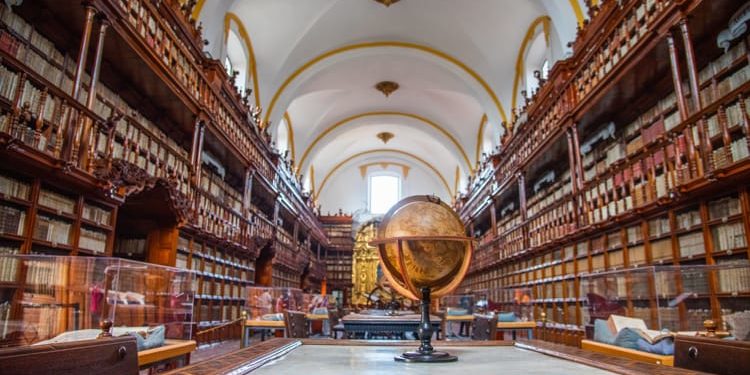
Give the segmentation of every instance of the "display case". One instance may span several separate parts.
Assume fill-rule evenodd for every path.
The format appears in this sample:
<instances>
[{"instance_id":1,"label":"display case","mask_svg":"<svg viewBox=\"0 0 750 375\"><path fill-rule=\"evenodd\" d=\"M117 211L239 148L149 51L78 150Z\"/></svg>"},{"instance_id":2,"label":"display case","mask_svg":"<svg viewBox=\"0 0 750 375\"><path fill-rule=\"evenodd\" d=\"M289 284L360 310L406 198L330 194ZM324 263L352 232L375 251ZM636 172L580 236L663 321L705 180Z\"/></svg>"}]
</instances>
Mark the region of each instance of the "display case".
<instances>
[{"instance_id":1,"label":"display case","mask_svg":"<svg viewBox=\"0 0 750 375\"><path fill-rule=\"evenodd\" d=\"M491 294L494 298L489 300L487 304L488 311L507 315L501 315L502 320L508 321L513 318L516 321L529 321L533 320L533 306L534 296L532 288L524 287L508 287L504 288L498 288L491 290ZM512 318L510 313L513 314Z\"/></svg>"},{"instance_id":2,"label":"display case","mask_svg":"<svg viewBox=\"0 0 750 375\"><path fill-rule=\"evenodd\" d=\"M150 332L157 327L165 339L190 339L194 296L193 283L194 275L191 271L116 258L99 257L29 255L0 255L0 347L7 347L29 345L44 342L59 342L95 338L101 332L100 323L106 320L113 322L113 334L117 335L129 332Z\"/></svg>"},{"instance_id":3,"label":"display case","mask_svg":"<svg viewBox=\"0 0 750 375\"><path fill-rule=\"evenodd\" d=\"M303 299L302 306L301 310L309 314L319 315L328 314L329 309L335 308L335 301L331 295L325 295L317 293L303 293Z\"/></svg>"},{"instance_id":4,"label":"display case","mask_svg":"<svg viewBox=\"0 0 750 375\"><path fill-rule=\"evenodd\" d=\"M458 295L448 295L441 298L441 309L444 310L447 316L455 316L470 315L474 313L475 307L475 295L471 294L462 294Z\"/></svg>"},{"instance_id":5,"label":"display case","mask_svg":"<svg viewBox=\"0 0 750 375\"><path fill-rule=\"evenodd\" d=\"M299 311L305 308L303 293L300 289L294 288L272 287L256 287L247 287L247 308L249 319L278 320L283 320L282 313L289 310L295 311Z\"/></svg>"},{"instance_id":6,"label":"display case","mask_svg":"<svg viewBox=\"0 0 750 375\"><path fill-rule=\"evenodd\" d=\"M706 320L711 319L719 323L720 330L728 331L734 337L741 340L750 340L750 265L746 260L714 265L676 266L655 266L582 275L580 281L584 324L592 325L596 319L607 319L613 314L642 319L650 329L658 330L667 329L671 331L702 331Z\"/></svg>"}]
</instances>

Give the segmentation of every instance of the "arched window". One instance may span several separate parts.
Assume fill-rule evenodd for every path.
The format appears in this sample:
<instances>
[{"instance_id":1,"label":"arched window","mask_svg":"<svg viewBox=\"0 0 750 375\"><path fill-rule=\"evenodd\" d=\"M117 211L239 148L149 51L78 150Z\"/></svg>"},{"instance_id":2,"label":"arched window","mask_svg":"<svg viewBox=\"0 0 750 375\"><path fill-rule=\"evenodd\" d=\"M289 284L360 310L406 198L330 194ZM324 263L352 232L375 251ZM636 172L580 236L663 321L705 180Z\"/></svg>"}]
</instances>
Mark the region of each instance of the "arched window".
<instances>
[{"instance_id":1,"label":"arched window","mask_svg":"<svg viewBox=\"0 0 750 375\"><path fill-rule=\"evenodd\" d=\"M234 30L230 29L227 36L225 66L230 76L235 72L237 73L237 77L235 83L241 93L245 91L245 87L252 87L252 83L249 81L250 77L248 77L248 55L244 44Z\"/></svg>"},{"instance_id":2,"label":"arched window","mask_svg":"<svg viewBox=\"0 0 750 375\"><path fill-rule=\"evenodd\" d=\"M547 37L540 26L539 31L528 46L524 62L524 76L526 93L527 97L531 97L534 91L538 89L539 81L534 75L534 71L539 71L544 79L548 76L551 54Z\"/></svg>"},{"instance_id":3,"label":"arched window","mask_svg":"<svg viewBox=\"0 0 750 375\"><path fill-rule=\"evenodd\" d=\"M401 178L394 174L384 174L373 174L369 176L368 191L368 207L371 214L384 214L395 204L399 201L401 194Z\"/></svg>"}]
</instances>

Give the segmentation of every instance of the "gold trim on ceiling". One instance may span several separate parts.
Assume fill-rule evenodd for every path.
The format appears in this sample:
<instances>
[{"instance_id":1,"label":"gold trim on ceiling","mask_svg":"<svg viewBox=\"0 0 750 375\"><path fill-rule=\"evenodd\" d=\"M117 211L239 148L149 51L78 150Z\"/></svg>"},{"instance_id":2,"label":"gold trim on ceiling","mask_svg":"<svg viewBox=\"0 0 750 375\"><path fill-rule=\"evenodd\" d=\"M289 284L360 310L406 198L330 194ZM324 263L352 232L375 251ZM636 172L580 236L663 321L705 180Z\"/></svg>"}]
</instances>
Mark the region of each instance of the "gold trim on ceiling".
<instances>
[{"instance_id":1,"label":"gold trim on ceiling","mask_svg":"<svg viewBox=\"0 0 750 375\"><path fill-rule=\"evenodd\" d=\"M193 11L191 15L192 18L197 21L199 17L202 10L204 4L206 0L198 0L197 3L193 9Z\"/></svg>"},{"instance_id":2,"label":"gold trim on ceiling","mask_svg":"<svg viewBox=\"0 0 750 375\"><path fill-rule=\"evenodd\" d=\"M380 42L369 42L350 45L334 49L317 56L301 66L288 77L284 81L273 96L266 112L265 117L266 122L270 119L276 104L281 95L291 83L296 78L312 66L327 58L346 52L359 49L365 49L386 47L412 49L428 53L454 64L468 74L477 81L491 98L503 121L507 122L507 118L504 110L497 96L486 81L477 73L460 60L446 53L427 46L413 43L394 41L382 41Z\"/></svg>"},{"instance_id":3,"label":"gold trim on ceiling","mask_svg":"<svg viewBox=\"0 0 750 375\"><path fill-rule=\"evenodd\" d=\"M291 119L287 111L286 113L285 111L284 116L287 128L287 139L290 151L293 164L296 159L295 147L294 142L294 135L292 123Z\"/></svg>"},{"instance_id":4,"label":"gold trim on ceiling","mask_svg":"<svg viewBox=\"0 0 750 375\"><path fill-rule=\"evenodd\" d=\"M577 21L579 27L583 27L584 21L584 17L583 12L579 3L578 0L569 0L569 2L571 6L576 17Z\"/></svg>"},{"instance_id":5,"label":"gold trim on ceiling","mask_svg":"<svg viewBox=\"0 0 750 375\"><path fill-rule=\"evenodd\" d=\"M409 171L410 171L411 167L405 164L396 162L376 162L364 164L359 167L361 177L364 178L366 175L368 168L374 166L380 166L382 170L386 170L391 165L398 167L401 167L404 180L407 179Z\"/></svg>"},{"instance_id":6,"label":"gold trim on ceiling","mask_svg":"<svg viewBox=\"0 0 750 375\"><path fill-rule=\"evenodd\" d=\"M310 188L311 192L310 192L312 197L315 197L315 174L313 165L311 163L310 168Z\"/></svg>"},{"instance_id":7,"label":"gold trim on ceiling","mask_svg":"<svg viewBox=\"0 0 750 375\"><path fill-rule=\"evenodd\" d=\"M334 166L326 175L321 183L320 187L316 191L314 198L317 201L329 178L342 166L355 158L366 155L381 152L388 152L400 154L414 159L425 165L437 175L448 193L449 196L453 196L450 188L445 178L433 165L416 155L405 151L393 149L375 149L357 153L348 157Z\"/></svg>"},{"instance_id":8,"label":"gold trim on ceiling","mask_svg":"<svg viewBox=\"0 0 750 375\"><path fill-rule=\"evenodd\" d=\"M480 159L480 152L482 144L482 140L483 136L484 128L488 120L488 119L485 113L481 118L478 131L476 148L475 155L475 161L477 165L478 166Z\"/></svg>"},{"instance_id":9,"label":"gold trim on ceiling","mask_svg":"<svg viewBox=\"0 0 750 375\"><path fill-rule=\"evenodd\" d=\"M399 84L395 82L391 81L381 81L374 86L374 88L384 94L385 97L387 98L394 92L399 89Z\"/></svg>"},{"instance_id":10,"label":"gold trim on ceiling","mask_svg":"<svg viewBox=\"0 0 750 375\"><path fill-rule=\"evenodd\" d=\"M260 97L258 79L255 56L250 37L244 25L238 16L230 11L225 14L224 25L224 40L223 38L224 47L226 47L228 36L232 20L236 23L239 34L245 44L248 51L248 75L252 78L254 99L256 107L260 107Z\"/></svg>"},{"instance_id":11,"label":"gold trim on ceiling","mask_svg":"<svg viewBox=\"0 0 750 375\"><path fill-rule=\"evenodd\" d=\"M313 141L305 150L298 164L298 169L297 173L299 173L299 169L303 166L305 161L318 142L330 133L337 128L355 120L366 117L379 116L398 116L405 117L417 120L438 130L448 138L457 148L464 160L469 171L471 171L472 167L471 163L465 151L455 137L438 124L424 117L417 115L408 113L391 111L384 111L380 112L368 112L351 116L339 121L328 127L324 131L317 135Z\"/></svg>"},{"instance_id":12,"label":"gold trim on ceiling","mask_svg":"<svg viewBox=\"0 0 750 375\"><path fill-rule=\"evenodd\" d=\"M515 69L515 76L513 85L512 100L511 102L512 106L512 110L517 108L517 103L520 80L524 73L524 69L523 65L525 61L525 53L529 42L538 35L536 31L539 24L542 24L542 31L544 34L547 47L549 47L550 39L550 30L551 18L547 15L536 18L530 25L521 44L517 57Z\"/></svg>"}]
</instances>

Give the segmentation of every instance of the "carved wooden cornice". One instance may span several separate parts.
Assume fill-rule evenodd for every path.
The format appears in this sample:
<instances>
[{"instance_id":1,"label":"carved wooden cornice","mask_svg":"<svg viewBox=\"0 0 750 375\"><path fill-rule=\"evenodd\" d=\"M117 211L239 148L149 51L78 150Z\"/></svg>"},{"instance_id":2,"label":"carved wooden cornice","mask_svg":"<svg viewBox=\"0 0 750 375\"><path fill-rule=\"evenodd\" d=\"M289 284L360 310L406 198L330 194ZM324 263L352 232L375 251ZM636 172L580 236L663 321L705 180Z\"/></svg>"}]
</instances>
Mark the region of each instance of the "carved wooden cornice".
<instances>
[{"instance_id":1,"label":"carved wooden cornice","mask_svg":"<svg viewBox=\"0 0 750 375\"><path fill-rule=\"evenodd\" d=\"M143 191L152 189L158 186L163 188L167 193L168 198L167 201L171 211L176 217L178 224L183 224L189 221L191 208L189 199L180 191L179 191L175 182L162 178L151 177L146 171L134 164L121 159L116 159L108 163L101 163L97 165L94 171L94 175L98 178L109 182L107 189L111 192L121 196L126 197L139 193Z\"/></svg>"}]
</instances>

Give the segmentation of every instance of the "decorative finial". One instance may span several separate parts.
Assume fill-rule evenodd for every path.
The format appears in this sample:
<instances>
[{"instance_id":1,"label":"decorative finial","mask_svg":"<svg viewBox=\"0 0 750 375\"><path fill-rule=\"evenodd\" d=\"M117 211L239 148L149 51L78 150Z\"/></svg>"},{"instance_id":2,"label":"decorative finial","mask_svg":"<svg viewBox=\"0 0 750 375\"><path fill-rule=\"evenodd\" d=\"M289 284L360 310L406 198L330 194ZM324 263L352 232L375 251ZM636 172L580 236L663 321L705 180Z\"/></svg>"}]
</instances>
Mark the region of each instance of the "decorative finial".
<instances>
[{"instance_id":1,"label":"decorative finial","mask_svg":"<svg viewBox=\"0 0 750 375\"><path fill-rule=\"evenodd\" d=\"M399 87L399 86L396 82L388 81L383 81L376 84L375 87L378 91L381 91L387 98L392 93L396 91Z\"/></svg>"}]
</instances>

